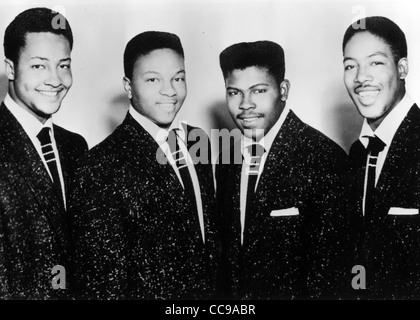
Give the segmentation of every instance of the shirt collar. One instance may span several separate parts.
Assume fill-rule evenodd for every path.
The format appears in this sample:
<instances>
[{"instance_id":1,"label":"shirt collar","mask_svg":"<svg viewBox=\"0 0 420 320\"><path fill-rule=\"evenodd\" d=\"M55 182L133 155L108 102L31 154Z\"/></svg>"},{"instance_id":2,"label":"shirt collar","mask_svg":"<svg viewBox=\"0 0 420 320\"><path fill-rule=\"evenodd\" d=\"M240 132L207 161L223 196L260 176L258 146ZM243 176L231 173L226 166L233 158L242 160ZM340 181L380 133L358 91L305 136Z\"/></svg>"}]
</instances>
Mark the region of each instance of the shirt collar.
<instances>
[{"instance_id":1,"label":"shirt collar","mask_svg":"<svg viewBox=\"0 0 420 320\"><path fill-rule=\"evenodd\" d=\"M17 104L8 93L4 99L4 103L8 109L21 125L29 137L34 138L38 135L42 128L47 127L51 128L51 132L53 134L52 117L48 118L44 124L41 122L34 116Z\"/></svg>"},{"instance_id":2,"label":"shirt collar","mask_svg":"<svg viewBox=\"0 0 420 320\"><path fill-rule=\"evenodd\" d=\"M148 118L139 113L132 105L130 105L129 112L132 117L148 132L159 145L166 142L168 135L170 130L174 129L177 130L177 135L184 141L186 141L186 122L180 122L180 126L176 126L174 121L168 129L162 128Z\"/></svg>"},{"instance_id":3,"label":"shirt collar","mask_svg":"<svg viewBox=\"0 0 420 320\"><path fill-rule=\"evenodd\" d=\"M406 93L403 98L393 110L386 116L382 122L374 132L368 123L365 117L359 139L366 149L369 142L369 137L377 136L379 138L388 146L390 145L396 132L409 111L414 104L414 100Z\"/></svg>"},{"instance_id":4,"label":"shirt collar","mask_svg":"<svg viewBox=\"0 0 420 320\"><path fill-rule=\"evenodd\" d=\"M279 118L267 134L264 135L258 143L262 145L265 150L265 152L267 155L276 137L288 114L290 109L286 106L285 106ZM242 152L244 156L248 156L247 152L244 152L250 145L255 144L255 141L252 139L243 135L242 136Z\"/></svg>"}]
</instances>

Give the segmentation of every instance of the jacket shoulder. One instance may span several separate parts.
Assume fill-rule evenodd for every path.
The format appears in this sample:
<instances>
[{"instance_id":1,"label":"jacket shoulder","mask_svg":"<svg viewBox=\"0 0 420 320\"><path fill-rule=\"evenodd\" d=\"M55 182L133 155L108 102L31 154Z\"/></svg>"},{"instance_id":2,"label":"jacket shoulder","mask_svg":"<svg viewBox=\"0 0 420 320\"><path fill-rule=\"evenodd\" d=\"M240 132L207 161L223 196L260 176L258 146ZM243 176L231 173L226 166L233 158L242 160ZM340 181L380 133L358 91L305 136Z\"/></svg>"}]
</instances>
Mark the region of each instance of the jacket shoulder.
<instances>
[{"instance_id":1,"label":"jacket shoulder","mask_svg":"<svg viewBox=\"0 0 420 320\"><path fill-rule=\"evenodd\" d=\"M78 150L79 149L86 151L88 150L88 146L86 140L79 134L70 131L62 127L55 124L54 125L54 133L56 138L60 144L62 144L78 146Z\"/></svg>"},{"instance_id":2,"label":"jacket shoulder","mask_svg":"<svg viewBox=\"0 0 420 320\"><path fill-rule=\"evenodd\" d=\"M327 153L334 154L340 157L346 158L347 155L343 148L340 146L330 138L320 131L309 125L305 123L296 116L294 120L297 123L293 126L297 129L297 133L296 138L299 137L300 143L302 146L312 150L315 152L319 151L323 153Z\"/></svg>"}]
</instances>

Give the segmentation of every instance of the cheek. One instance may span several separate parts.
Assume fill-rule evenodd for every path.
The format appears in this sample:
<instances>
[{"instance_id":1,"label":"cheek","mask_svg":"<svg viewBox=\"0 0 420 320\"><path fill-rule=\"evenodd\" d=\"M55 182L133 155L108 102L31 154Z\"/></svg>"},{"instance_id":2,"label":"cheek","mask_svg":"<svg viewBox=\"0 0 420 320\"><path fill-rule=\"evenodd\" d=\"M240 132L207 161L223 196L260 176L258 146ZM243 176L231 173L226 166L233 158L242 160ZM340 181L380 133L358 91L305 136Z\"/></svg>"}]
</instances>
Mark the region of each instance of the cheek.
<instances>
[{"instance_id":1,"label":"cheek","mask_svg":"<svg viewBox=\"0 0 420 320\"><path fill-rule=\"evenodd\" d=\"M344 83L347 89L349 90L353 87L354 83L354 79L355 77L353 73L351 72L346 72L343 77Z\"/></svg>"},{"instance_id":2,"label":"cheek","mask_svg":"<svg viewBox=\"0 0 420 320\"><path fill-rule=\"evenodd\" d=\"M237 104L236 99L228 99L227 101L227 105L229 113L232 115L237 115L235 114L239 113L238 102Z\"/></svg>"},{"instance_id":3,"label":"cheek","mask_svg":"<svg viewBox=\"0 0 420 320\"><path fill-rule=\"evenodd\" d=\"M187 88L185 82L181 82L176 86L177 94L180 97L185 97L187 93Z\"/></svg>"},{"instance_id":4,"label":"cheek","mask_svg":"<svg viewBox=\"0 0 420 320\"><path fill-rule=\"evenodd\" d=\"M67 87L71 87L73 83L72 73L71 72L67 72L63 74L62 78L63 84Z\"/></svg>"}]
</instances>

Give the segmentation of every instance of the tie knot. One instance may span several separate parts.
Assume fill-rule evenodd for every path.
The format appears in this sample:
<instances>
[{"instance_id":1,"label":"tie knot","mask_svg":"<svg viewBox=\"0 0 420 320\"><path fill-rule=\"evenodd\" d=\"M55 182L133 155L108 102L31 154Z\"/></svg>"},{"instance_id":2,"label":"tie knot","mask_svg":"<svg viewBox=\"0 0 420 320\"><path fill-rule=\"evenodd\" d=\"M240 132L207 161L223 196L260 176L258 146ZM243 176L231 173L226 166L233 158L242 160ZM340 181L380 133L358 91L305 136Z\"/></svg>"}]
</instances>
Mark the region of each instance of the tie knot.
<instances>
[{"instance_id":1,"label":"tie knot","mask_svg":"<svg viewBox=\"0 0 420 320\"><path fill-rule=\"evenodd\" d=\"M178 148L177 133L177 129L173 129L169 131L168 134L166 141L169 146L170 149L172 153L176 151Z\"/></svg>"},{"instance_id":2,"label":"tie knot","mask_svg":"<svg viewBox=\"0 0 420 320\"><path fill-rule=\"evenodd\" d=\"M376 136L372 137L369 137L369 143L367 148L368 152L370 151L371 156L376 156L384 149L385 145L385 144L381 139Z\"/></svg>"},{"instance_id":3,"label":"tie knot","mask_svg":"<svg viewBox=\"0 0 420 320\"><path fill-rule=\"evenodd\" d=\"M265 152L265 148L261 145L257 143L255 144L253 144L247 147L249 154L253 157L261 157Z\"/></svg>"},{"instance_id":4,"label":"tie knot","mask_svg":"<svg viewBox=\"0 0 420 320\"><path fill-rule=\"evenodd\" d=\"M49 127L45 127L38 133L37 137L41 143L41 145L45 145L51 143L50 133L49 135L50 128Z\"/></svg>"}]
</instances>

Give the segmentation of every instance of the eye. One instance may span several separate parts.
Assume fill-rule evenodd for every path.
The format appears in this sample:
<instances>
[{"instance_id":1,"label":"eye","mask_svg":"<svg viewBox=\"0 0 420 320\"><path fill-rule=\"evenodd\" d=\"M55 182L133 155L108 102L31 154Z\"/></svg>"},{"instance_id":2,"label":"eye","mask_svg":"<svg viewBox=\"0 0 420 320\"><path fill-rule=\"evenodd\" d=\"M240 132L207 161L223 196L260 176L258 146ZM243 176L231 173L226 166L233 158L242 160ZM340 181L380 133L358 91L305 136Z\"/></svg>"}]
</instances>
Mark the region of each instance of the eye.
<instances>
[{"instance_id":1,"label":"eye","mask_svg":"<svg viewBox=\"0 0 420 320\"><path fill-rule=\"evenodd\" d=\"M153 82L158 82L158 79L156 78L150 78L145 80L147 81L145 82L150 82L155 83Z\"/></svg>"},{"instance_id":2,"label":"eye","mask_svg":"<svg viewBox=\"0 0 420 320\"><path fill-rule=\"evenodd\" d=\"M35 64L37 65L32 65L31 68L34 69L45 69L45 66L40 64Z\"/></svg>"},{"instance_id":3,"label":"eye","mask_svg":"<svg viewBox=\"0 0 420 320\"><path fill-rule=\"evenodd\" d=\"M184 82L185 80L185 78L183 77L178 77L174 78L174 81L177 82Z\"/></svg>"},{"instance_id":4,"label":"eye","mask_svg":"<svg viewBox=\"0 0 420 320\"><path fill-rule=\"evenodd\" d=\"M347 71L355 68L357 66L353 65L346 65L348 66L344 66L344 70Z\"/></svg>"},{"instance_id":5,"label":"eye","mask_svg":"<svg viewBox=\"0 0 420 320\"><path fill-rule=\"evenodd\" d=\"M384 63L379 61L376 61L372 62L373 67L374 66L379 65L384 65Z\"/></svg>"},{"instance_id":6,"label":"eye","mask_svg":"<svg viewBox=\"0 0 420 320\"><path fill-rule=\"evenodd\" d=\"M229 91L227 92L228 96L235 96L240 94L240 92L238 91Z\"/></svg>"},{"instance_id":7,"label":"eye","mask_svg":"<svg viewBox=\"0 0 420 320\"><path fill-rule=\"evenodd\" d=\"M267 89L255 89L253 92L253 93L258 94L267 92Z\"/></svg>"},{"instance_id":8,"label":"eye","mask_svg":"<svg viewBox=\"0 0 420 320\"><path fill-rule=\"evenodd\" d=\"M61 67L59 68L64 69L70 69L70 65L68 64L64 64L59 66Z\"/></svg>"}]
</instances>

